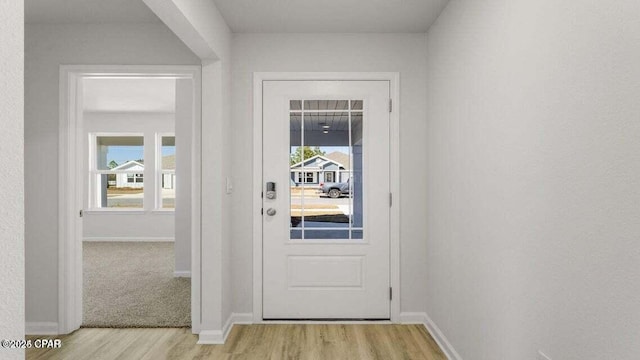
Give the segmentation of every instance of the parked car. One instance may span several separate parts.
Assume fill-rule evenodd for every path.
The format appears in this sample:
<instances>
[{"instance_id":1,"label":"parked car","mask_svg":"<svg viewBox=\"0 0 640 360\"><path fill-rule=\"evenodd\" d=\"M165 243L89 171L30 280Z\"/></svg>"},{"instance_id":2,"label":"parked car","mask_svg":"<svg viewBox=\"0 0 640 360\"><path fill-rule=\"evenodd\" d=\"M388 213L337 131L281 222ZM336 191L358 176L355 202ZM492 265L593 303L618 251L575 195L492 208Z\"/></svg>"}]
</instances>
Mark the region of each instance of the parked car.
<instances>
[{"instance_id":1,"label":"parked car","mask_svg":"<svg viewBox=\"0 0 640 360\"><path fill-rule=\"evenodd\" d=\"M350 178L346 182L336 183L324 183L320 184L320 188L323 194L327 194L331 198L338 198L344 195L349 195L350 191Z\"/></svg>"}]
</instances>

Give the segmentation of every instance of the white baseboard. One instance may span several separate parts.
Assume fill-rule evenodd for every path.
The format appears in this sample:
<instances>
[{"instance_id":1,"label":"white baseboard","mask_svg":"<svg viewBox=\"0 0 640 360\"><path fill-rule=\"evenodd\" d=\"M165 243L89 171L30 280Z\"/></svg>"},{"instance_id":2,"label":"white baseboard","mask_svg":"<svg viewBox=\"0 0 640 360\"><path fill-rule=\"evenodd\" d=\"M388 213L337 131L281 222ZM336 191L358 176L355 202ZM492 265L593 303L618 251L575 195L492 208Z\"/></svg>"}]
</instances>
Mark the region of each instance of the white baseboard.
<instances>
[{"instance_id":1,"label":"white baseboard","mask_svg":"<svg viewBox=\"0 0 640 360\"><path fill-rule=\"evenodd\" d=\"M239 324L253 324L253 313L232 313L229 317L224 325L222 330L200 330L198 344L224 344L234 325Z\"/></svg>"},{"instance_id":2,"label":"white baseboard","mask_svg":"<svg viewBox=\"0 0 640 360\"><path fill-rule=\"evenodd\" d=\"M245 325L249 324L253 324L253 313L232 313L231 317L233 325L234 324Z\"/></svg>"},{"instance_id":3,"label":"white baseboard","mask_svg":"<svg viewBox=\"0 0 640 360\"><path fill-rule=\"evenodd\" d=\"M253 324L253 313L232 313L229 317L223 328L223 341L227 341L226 340L234 325L241 324Z\"/></svg>"},{"instance_id":4,"label":"white baseboard","mask_svg":"<svg viewBox=\"0 0 640 360\"><path fill-rule=\"evenodd\" d=\"M191 271L174 271L174 277L178 277L191 278Z\"/></svg>"},{"instance_id":5,"label":"white baseboard","mask_svg":"<svg viewBox=\"0 0 640 360\"><path fill-rule=\"evenodd\" d=\"M458 354L454 348L442 332L438 327L431 319L426 313L425 316L425 326L434 339L438 344L441 348L447 357L451 360L462 360L462 357Z\"/></svg>"},{"instance_id":6,"label":"white baseboard","mask_svg":"<svg viewBox=\"0 0 640 360\"><path fill-rule=\"evenodd\" d=\"M422 324L427 330L439 346L449 360L462 360L462 358L455 350L451 344L442 332L426 313L422 312L408 312L400 314L400 321L404 324Z\"/></svg>"},{"instance_id":7,"label":"white baseboard","mask_svg":"<svg viewBox=\"0 0 640 360\"><path fill-rule=\"evenodd\" d=\"M221 330L201 330L199 334L199 338L197 344L204 345L217 345L224 344L224 339Z\"/></svg>"},{"instance_id":8,"label":"white baseboard","mask_svg":"<svg viewBox=\"0 0 640 360\"><path fill-rule=\"evenodd\" d=\"M176 238L172 237L84 237L83 240L85 242L174 242Z\"/></svg>"},{"instance_id":9,"label":"white baseboard","mask_svg":"<svg viewBox=\"0 0 640 360\"><path fill-rule=\"evenodd\" d=\"M400 323L403 324L425 324L426 320L426 313L422 312L404 312L400 313Z\"/></svg>"},{"instance_id":10,"label":"white baseboard","mask_svg":"<svg viewBox=\"0 0 640 360\"><path fill-rule=\"evenodd\" d=\"M27 322L25 327L25 331L26 335L58 335L59 333L58 322Z\"/></svg>"}]
</instances>

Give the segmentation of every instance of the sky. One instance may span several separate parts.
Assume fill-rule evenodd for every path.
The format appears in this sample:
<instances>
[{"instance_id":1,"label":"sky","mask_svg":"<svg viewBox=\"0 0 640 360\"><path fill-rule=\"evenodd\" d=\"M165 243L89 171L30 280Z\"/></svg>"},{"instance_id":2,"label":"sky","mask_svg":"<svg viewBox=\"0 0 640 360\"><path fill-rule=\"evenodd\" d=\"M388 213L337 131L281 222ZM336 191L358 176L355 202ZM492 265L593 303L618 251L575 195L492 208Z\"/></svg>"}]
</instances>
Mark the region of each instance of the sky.
<instances>
[{"instance_id":1,"label":"sky","mask_svg":"<svg viewBox=\"0 0 640 360\"><path fill-rule=\"evenodd\" d=\"M118 165L120 165L130 160L144 159L144 155L143 146L109 146L107 153L107 164L114 160ZM175 155L175 146L162 146L162 156Z\"/></svg>"}]
</instances>

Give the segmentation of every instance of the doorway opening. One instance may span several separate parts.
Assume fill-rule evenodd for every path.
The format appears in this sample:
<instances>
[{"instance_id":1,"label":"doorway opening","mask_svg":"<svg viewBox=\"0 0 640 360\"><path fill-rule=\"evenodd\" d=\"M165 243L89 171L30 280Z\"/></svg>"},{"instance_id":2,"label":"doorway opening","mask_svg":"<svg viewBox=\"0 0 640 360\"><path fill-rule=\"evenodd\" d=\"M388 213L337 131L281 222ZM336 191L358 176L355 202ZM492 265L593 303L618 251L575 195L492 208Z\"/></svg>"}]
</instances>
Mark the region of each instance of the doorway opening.
<instances>
[{"instance_id":1,"label":"doorway opening","mask_svg":"<svg viewBox=\"0 0 640 360\"><path fill-rule=\"evenodd\" d=\"M199 284L192 284L192 251L199 251L199 243L192 235L192 229L200 223L190 200L200 191L194 175L199 153L199 67L172 67L160 68L122 67L105 68L81 67L61 67L61 98L68 106L61 106L61 172L66 181L61 184L61 229L68 237L61 237L61 330L67 333L81 327L192 327L193 304L200 305L193 295L199 291Z\"/></svg>"},{"instance_id":2,"label":"doorway opening","mask_svg":"<svg viewBox=\"0 0 640 360\"><path fill-rule=\"evenodd\" d=\"M82 79L82 109L85 164L89 164L84 181L85 200L83 224L83 327L190 327L190 280L183 275L189 273L189 240L176 233L175 208L177 202L183 207L190 199L177 198L176 167L181 148L176 147L176 122L191 116L193 103L179 100L193 96L178 93L185 90L192 93L192 87L177 87L179 80L172 78L113 77Z\"/></svg>"}]
</instances>

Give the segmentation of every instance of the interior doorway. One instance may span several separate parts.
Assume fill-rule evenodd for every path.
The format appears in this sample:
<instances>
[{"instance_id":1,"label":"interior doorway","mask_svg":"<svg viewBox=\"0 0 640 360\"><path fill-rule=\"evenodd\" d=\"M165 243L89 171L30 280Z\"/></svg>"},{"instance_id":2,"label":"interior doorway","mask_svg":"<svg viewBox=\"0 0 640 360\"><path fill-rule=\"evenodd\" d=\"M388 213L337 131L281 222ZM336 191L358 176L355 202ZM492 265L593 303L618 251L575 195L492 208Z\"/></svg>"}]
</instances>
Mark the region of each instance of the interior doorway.
<instances>
[{"instance_id":1,"label":"interior doorway","mask_svg":"<svg viewBox=\"0 0 640 360\"><path fill-rule=\"evenodd\" d=\"M189 240L176 231L175 206L188 206L189 198L177 198L176 194L183 194L180 181L176 181L177 159L185 157L175 143L185 143L183 136L176 136L176 128L193 115L192 95L180 92L192 92L193 86L178 86L180 82L191 82L191 80L139 76L134 77L84 78L82 82L82 109L84 145L81 149L88 167L84 178L83 255L83 327L190 327L190 281L184 274L190 273Z\"/></svg>"},{"instance_id":2,"label":"interior doorway","mask_svg":"<svg viewBox=\"0 0 640 360\"><path fill-rule=\"evenodd\" d=\"M193 227L199 225L198 216L194 217L191 199L199 190L193 175L199 154L199 100L199 67L169 67L165 68L117 67L107 69L81 66L73 69L64 66L61 70L61 96L69 106L61 106L61 157L66 181L61 188L65 211L61 212L61 221L69 238L61 238L61 256L64 260L61 287L61 318L67 333L81 326L90 327L190 327L194 291L190 278L192 271L191 261L194 239L191 235Z\"/></svg>"}]
</instances>

